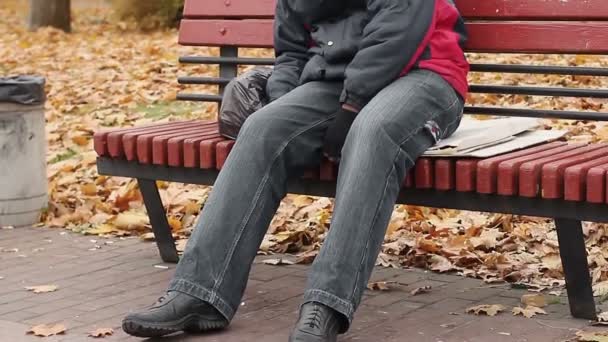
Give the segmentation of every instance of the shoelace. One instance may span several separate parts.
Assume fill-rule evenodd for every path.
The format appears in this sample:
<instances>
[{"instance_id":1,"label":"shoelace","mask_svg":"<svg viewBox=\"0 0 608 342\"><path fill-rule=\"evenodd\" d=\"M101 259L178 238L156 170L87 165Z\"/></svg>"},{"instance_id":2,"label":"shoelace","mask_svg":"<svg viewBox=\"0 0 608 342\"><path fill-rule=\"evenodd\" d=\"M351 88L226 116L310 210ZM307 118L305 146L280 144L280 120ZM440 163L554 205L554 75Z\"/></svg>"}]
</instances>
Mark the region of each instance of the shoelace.
<instances>
[{"instance_id":1,"label":"shoelace","mask_svg":"<svg viewBox=\"0 0 608 342\"><path fill-rule=\"evenodd\" d=\"M311 328L317 329L321 327L320 326L322 319L322 312L320 307L319 306L315 306L312 313L307 317L307 320L305 324L306 324Z\"/></svg>"}]
</instances>

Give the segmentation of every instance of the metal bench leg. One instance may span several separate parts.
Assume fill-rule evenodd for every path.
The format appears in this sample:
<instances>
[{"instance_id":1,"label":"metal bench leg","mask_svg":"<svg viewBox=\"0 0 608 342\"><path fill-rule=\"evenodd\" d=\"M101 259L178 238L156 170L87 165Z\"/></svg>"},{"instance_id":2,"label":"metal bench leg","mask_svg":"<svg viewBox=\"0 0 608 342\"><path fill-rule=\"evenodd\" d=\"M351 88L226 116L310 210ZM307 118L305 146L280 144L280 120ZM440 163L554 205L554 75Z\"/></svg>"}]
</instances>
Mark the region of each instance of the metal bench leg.
<instances>
[{"instance_id":1,"label":"metal bench leg","mask_svg":"<svg viewBox=\"0 0 608 342\"><path fill-rule=\"evenodd\" d=\"M138 179L139 185L147 211L161 257L164 262L177 263L179 259L174 240L172 236L171 229L168 223L164 208L159 194L156 182L157 181L145 179Z\"/></svg>"},{"instance_id":2,"label":"metal bench leg","mask_svg":"<svg viewBox=\"0 0 608 342\"><path fill-rule=\"evenodd\" d=\"M596 319L596 311L592 288L591 278L588 266L586 250L581 221L570 219L556 219L555 221L558 235L560 254L564 271L568 297L572 316L592 320Z\"/></svg>"}]
</instances>

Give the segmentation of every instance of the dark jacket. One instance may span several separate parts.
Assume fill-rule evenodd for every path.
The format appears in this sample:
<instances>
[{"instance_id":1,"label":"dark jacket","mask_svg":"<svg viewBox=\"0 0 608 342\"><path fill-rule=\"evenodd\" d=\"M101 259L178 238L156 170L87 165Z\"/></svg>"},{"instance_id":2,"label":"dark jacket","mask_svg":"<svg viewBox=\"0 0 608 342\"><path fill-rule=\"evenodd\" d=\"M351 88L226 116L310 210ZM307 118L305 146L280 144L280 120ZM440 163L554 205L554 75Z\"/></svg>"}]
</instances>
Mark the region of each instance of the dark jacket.
<instances>
[{"instance_id":1,"label":"dark jacket","mask_svg":"<svg viewBox=\"0 0 608 342\"><path fill-rule=\"evenodd\" d=\"M414 68L428 69L437 72L464 98L468 90L467 77L469 66L464 55L463 48L466 38L464 23L451 0L278 0L275 17L274 42L276 57L275 69L268 82L267 89L271 102L301 84L311 81L344 81L344 88L340 101L360 109L382 89Z\"/></svg>"}]
</instances>

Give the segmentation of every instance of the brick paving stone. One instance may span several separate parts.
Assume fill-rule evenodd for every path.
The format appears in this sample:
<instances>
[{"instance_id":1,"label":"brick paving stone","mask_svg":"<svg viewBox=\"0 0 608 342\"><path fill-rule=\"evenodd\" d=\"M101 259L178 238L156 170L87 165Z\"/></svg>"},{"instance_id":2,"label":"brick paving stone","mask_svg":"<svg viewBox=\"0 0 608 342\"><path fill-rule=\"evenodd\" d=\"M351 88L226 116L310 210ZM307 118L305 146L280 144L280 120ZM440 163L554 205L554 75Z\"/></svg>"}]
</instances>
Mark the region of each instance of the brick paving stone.
<instances>
[{"instance_id":1,"label":"brick paving stone","mask_svg":"<svg viewBox=\"0 0 608 342\"><path fill-rule=\"evenodd\" d=\"M162 263L154 243L142 242L138 238L112 239L112 244L103 244L107 239L42 228L0 231L0 246L20 249L20 253L0 253L0 304L0 341L42 341L24 333L32 324L62 322L69 328L64 336L45 338L45 342L71 342L92 340L86 334L98 327L112 327L116 332L102 341L142 341L124 333L119 326L125 314L152 304L164 291L175 270L175 265ZM488 285L477 279L463 278L453 274L440 274L414 269L376 268L370 281L394 281L404 284L395 286L391 291L366 291L352 327L339 341L400 341L445 342L556 341L572 337L577 329L589 329L586 321L571 319L566 296L544 308L549 314L528 319L510 314L511 307L519 305L521 296L528 292L509 288L508 284ZM261 260L281 256L265 256L256 258L241 306L229 329L202 337L179 334L162 340L163 342L180 341L242 342L247 341L286 341L297 316L310 265L274 266L263 264ZM480 304L504 304L508 309L496 317L475 316L463 313L467 307ZM60 287L56 292L40 294L25 291L24 286L56 284ZM425 285L433 286L429 293L412 296L409 291ZM100 250L88 251L94 244L91 240L102 246ZM169 269L154 267L161 264Z\"/></svg>"}]
</instances>

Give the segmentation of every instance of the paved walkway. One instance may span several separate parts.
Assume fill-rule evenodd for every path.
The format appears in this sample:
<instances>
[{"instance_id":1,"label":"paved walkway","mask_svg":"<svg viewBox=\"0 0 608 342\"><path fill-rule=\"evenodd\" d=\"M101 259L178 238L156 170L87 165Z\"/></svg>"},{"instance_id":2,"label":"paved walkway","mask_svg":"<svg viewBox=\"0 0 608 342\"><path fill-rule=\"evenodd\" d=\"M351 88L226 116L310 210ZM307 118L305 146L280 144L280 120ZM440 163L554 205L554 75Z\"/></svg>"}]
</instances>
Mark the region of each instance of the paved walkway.
<instances>
[{"instance_id":1,"label":"paved walkway","mask_svg":"<svg viewBox=\"0 0 608 342\"><path fill-rule=\"evenodd\" d=\"M109 240L41 228L0 230L0 335L0 341L93 341L86 333L98 328L114 328L114 335L102 341L139 341L120 331L120 320L129 310L150 304L161 294L174 271L174 265L160 263L155 245L135 238ZM351 331L339 341L406 341L435 342L566 341L580 328L588 329L588 322L570 318L565 297L545 308L550 315L529 319L510 315L510 309L518 304L523 291L510 289L506 286L488 286L477 280L412 270L376 269L373 281L393 281L403 284L390 291L368 291ZM173 336L162 341L213 341L217 342L266 341L286 341L291 326L295 321L300 298L304 288L307 266L273 266L262 264L260 258L254 266L242 306L229 330L208 336ZM68 328L64 335L45 338L28 336L24 333L33 325L61 322ZM466 308L478 304L503 304L509 310L493 318L464 314ZM36 294L26 291L25 286L52 285L60 287L55 292ZM422 286L432 286L430 293L413 296L409 291Z\"/></svg>"}]
</instances>

